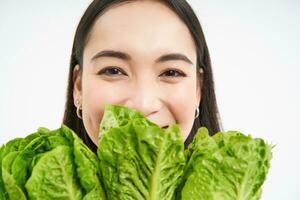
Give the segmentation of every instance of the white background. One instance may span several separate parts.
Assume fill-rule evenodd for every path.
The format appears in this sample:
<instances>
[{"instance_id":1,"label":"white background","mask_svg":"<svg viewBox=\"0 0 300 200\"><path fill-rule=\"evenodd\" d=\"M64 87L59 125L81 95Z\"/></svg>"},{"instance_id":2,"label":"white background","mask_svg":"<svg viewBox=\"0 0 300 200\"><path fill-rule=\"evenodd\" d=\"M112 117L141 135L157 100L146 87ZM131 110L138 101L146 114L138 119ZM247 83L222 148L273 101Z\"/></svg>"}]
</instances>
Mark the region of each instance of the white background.
<instances>
[{"instance_id":1,"label":"white background","mask_svg":"<svg viewBox=\"0 0 300 200\"><path fill-rule=\"evenodd\" d=\"M275 144L272 165L263 188L263 200L300 199L299 181L300 177L300 127L299 123L300 115L300 94L299 90L300 82L300 63L299 59L300 45L300 2L296 0L235 1L231 0L224 1L210 0L189 0L197 13L204 30L211 56L215 79L217 98L223 124L225 130L238 130L256 137L261 137L270 143ZM38 127L43 126L53 129L60 127L63 114L70 54L75 29L90 0L46 0L42 1L34 0L21 1L0 0L0 144L4 143L13 138L25 136L35 131Z\"/></svg>"}]
</instances>

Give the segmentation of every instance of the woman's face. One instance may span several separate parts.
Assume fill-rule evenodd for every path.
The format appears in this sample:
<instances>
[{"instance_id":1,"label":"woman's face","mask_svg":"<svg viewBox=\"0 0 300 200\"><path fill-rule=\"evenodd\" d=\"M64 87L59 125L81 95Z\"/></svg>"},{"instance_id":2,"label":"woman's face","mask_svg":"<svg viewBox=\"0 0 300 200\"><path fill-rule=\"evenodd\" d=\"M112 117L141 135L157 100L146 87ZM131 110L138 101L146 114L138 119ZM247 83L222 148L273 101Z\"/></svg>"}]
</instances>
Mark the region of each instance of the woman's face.
<instances>
[{"instance_id":1,"label":"woman's face","mask_svg":"<svg viewBox=\"0 0 300 200\"><path fill-rule=\"evenodd\" d=\"M82 116L84 125L90 137L97 146L98 142L99 127L104 111L104 104L108 103L128 106L137 110L144 114L148 119L162 127L175 123L180 126L184 141L192 128L196 109L200 102L201 92L196 77L196 48L191 35L187 27L173 11L161 3L152 1L137 1L112 7L96 20L83 53L83 71L80 76L78 64L74 69L73 73L74 87L74 102L78 99L82 104Z\"/></svg>"}]
</instances>

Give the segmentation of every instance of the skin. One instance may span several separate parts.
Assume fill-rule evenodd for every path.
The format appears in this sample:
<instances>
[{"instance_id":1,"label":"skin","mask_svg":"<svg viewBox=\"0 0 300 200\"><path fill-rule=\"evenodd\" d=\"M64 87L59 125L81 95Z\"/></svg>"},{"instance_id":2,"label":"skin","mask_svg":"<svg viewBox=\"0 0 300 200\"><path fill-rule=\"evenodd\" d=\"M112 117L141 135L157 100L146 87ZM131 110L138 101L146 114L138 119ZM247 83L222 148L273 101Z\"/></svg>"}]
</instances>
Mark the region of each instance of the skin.
<instances>
[{"instance_id":1,"label":"skin","mask_svg":"<svg viewBox=\"0 0 300 200\"><path fill-rule=\"evenodd\" d=\"M92 141L97 145L98 143L99 125L103 115L105 103L124 105L135 109L141 112L150 120L162 127L175 123L179 125L184 141L188 136L191 130L195 116L195 111L201 101L201 91L202 83L198 84L196 77L196 47L188 28L174 12L166 6L159 2L149 1L136 1L111 7L97 19L91 31L87 44L84 49L83 58L83 71L81 72L78 64L74 69L73 73L74 89L73 95L74 101L78 99L82 108L82 117L84 125ZM92 59L97 53L104 50L122 51L129 55L132 59L128 60L108 56ZM192 63L180 60L155 61L164 54L179 53L185 55Z\"/></svg>"}]
</instances>

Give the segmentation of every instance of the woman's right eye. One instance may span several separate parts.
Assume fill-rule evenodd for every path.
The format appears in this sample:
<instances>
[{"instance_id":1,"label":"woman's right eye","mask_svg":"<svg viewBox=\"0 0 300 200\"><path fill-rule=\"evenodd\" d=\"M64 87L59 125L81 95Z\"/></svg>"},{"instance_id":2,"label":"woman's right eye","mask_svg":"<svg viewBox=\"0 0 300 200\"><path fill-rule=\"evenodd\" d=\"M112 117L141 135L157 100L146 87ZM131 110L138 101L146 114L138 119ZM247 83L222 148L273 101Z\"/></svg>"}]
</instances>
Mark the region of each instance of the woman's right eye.
<instances>
[{"instance_id":1,"label":"woman's right eye","mask_svg":"<svg viewBox=\"0 0 300 200\"><path fill-rule=\"evenodd\" d=\"M112 67L107 67L99 71L97 74L102 75L112 76L121 75L126 75L126 73L121 69L117 67L111 66Z\"/></svg>"}]
</instances>

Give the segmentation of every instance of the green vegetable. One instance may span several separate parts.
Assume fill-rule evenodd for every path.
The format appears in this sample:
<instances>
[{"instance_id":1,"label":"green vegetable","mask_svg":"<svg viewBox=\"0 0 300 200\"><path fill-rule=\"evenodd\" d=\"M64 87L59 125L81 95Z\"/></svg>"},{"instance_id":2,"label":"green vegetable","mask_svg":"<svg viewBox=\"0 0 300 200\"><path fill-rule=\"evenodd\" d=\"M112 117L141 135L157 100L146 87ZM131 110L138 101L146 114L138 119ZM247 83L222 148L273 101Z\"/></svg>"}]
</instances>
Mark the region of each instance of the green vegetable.
<instances>
[{"instance_id":1,"label":"green vegetable","mask_svg":"<svg viewBox=\"0 0 300 200\"><path fill-rule=\"evenodd\" d=\"M201 200L233 199L240 200L252 200L259 199L261 195L261 187L266 178L267 172L270 166L271 152L271 146L267 144L261 139L254 139L241 133L236 131L220 132L211 137L206 128L200 128L197 133L192 143L186 152L186 155L188 160L185 171L184 180L179 190L180 192L178 199Z\"/></svg>"},{"instance_id":2,"label":"green vegetable","mask_svg":"<svg viewBox=\"0 0 300 200\"><path fill-rule=\"evenodd\" d=\"M91 151L73 131L64 125L54 131L43 127L24 138L17 138L0 147L0 200L53 199L79 199L90 200L94 199L111 200L159 200L194 200L220 200L255 200L260 198L262 191L262 186L270 166L272 147L261 139L256 139L236 131L220 132L210 137L208 130L203 127L199 129L188 149L184 150L184 145L179 126L172 123L167 129L163 129L150 121L140 113L127 107L115 105L106 105L104 115L99 128L100 137L97 154Z\"/></svg>"},{"instance_id":3,"label":"green vegetable","mask_svg":"<svg viewBox=\"0 0 300 200\"><path fill-rule=\"evenodd\" d=\"M1 190L0 200L13 199L19 200L26 199L107 199L100 183L99 165L99 161L97 157L82 141L73 131L64 125L61 128L51 131L43 127L39 128L37 132L29 135L25 138L20 138L10 141L6 145L1 147L0 152L1 173L0 176L0 192Z\"/></svg>"},{"instance_id":4,"label":"green vegetable","mask_svg":"<svg viewBox=\"0 0 300 200\"><path fill-rule=\"evenodd\" d=\"M14 179L11 173L11 167L13 163L14 160L17 156L18 155L16 151L15 151L8 153L6 157L3 159L2 168L2 175L4 183L5 189L6 187L6 191L5 195L7 196L8 195L10 199L17 199L24 200L26 199L25 195L23 191L18 185Z\"/></svg>"},{"instance_id":5,"label":"green vegetable","mask_svg":"<svg viewBox=\"0 0 300 200\"><path fill-rule=\"evenodd\" d=\"M41 157L39 161L34 168L32 172L31 176L26 183L26 188L30 199L68 199L82 199L83 193L75 175L75 166L72 159L72 155L71 148L65 145L61 145L46 153Z\"/></svg>"},{"instance_id":6,"label":"green vegetable","mask_svg":"<svg viewBox=\"0 0 300 200\"><path fill-rule=\"evenodd\" d=\"M100 170L102 174L105 187L108 199L146 199L151 200L166 199L174 199L174 191L180 182L185 163L184 151L184 147L179 128L176 124L172 125L166 130L162 129L158 126L149 121L138 113L128 108L114 106L114 107L108 105L102 120L104 125L100 127L100 134L102 134L98 150L98 156L100 160ZM108 124L112 121L112 125Z\"/></svg>"},{"instance_id":7,"label":"green vegetable","mask_svg":"<svg viewBox=\"0 0 300 200\"><path fill-rule=\"evenodd\" d=\"M8 192L6 191L2 175L3 173L6 178L7 174L7 169L9 166L3 164L3 160L7 155L11 153L15 154L15 155L17 154L12 152L18 151L19 145L22 139L20 138L15 138L7 143L4 147L4 144L0 149L0 200L4 199L2 200L8 199ZM8 160L7 162L9 162ZM3 168L5 169L2 169Z\"/></svg>"}]
</instances>

